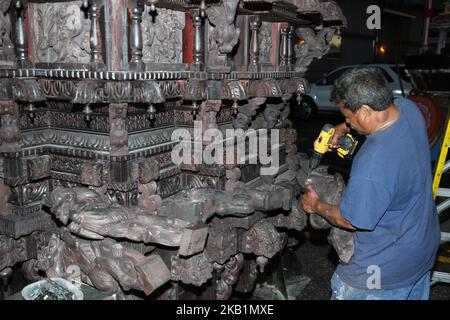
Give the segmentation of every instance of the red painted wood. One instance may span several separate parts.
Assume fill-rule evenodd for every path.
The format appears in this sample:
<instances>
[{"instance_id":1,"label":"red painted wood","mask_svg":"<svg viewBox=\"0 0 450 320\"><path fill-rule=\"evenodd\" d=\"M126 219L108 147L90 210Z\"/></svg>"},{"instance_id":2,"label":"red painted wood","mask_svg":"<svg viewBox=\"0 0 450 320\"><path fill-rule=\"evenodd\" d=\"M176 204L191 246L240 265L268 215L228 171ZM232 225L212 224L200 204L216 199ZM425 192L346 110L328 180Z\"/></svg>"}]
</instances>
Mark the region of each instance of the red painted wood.
<instances>
[{"instance_id":1,"label":"red painted wood","mask_svg":"<svg viewBox=\"0 0 450 320\"><path fill-rule=\"evenodd\" d=\"M111 46L109 48L111 60L111 70L124 70L124 64L123 43L124 39L123 32L123 24L128 22L122 20L122 6L126 5L126 1L120 0L109 0L110 4L110 29L111 41L105 45ZM127 12L127 17L129 16L130 12Z\"/></svg>"},{"instance_id":2,"label":"red painted wood","mask_svg":"<svg viewBox=\"0 0 450 320\"><path fill-rule=\"evenodd\" d=\"M24 10L24 24L27 42L27 49L28 59L31 61L33 61L33 51L31 45L30 27L29 10L29 5L28 7L27 5L26 10ZM10 39L13 40L14 42L14 39Z\"/></svg>"},{"instance_id":3,"label":"red painted wood","mask_svg":"<svg viewBox=\"0 0 450 320\"><path fill-rule=\"evenodd\" d=\"M183 31L183 63L193 64L193 50L194 30L193 21L189 13L186 10L185 15L185 27Z\"/></svg>"}]
</instances>

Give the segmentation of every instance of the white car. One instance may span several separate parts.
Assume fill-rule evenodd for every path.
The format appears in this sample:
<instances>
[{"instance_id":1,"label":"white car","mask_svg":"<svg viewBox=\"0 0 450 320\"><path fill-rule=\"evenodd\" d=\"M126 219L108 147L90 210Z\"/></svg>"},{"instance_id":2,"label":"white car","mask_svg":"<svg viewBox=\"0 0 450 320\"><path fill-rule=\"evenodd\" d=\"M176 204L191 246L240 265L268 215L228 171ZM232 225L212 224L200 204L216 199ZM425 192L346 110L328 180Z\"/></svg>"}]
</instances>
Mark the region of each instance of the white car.
<instances>
[{"instance_id":1,"label":"white car","mask_svg":"<svg viewBox=\"0 0 450 320\"><path fill-rule=\"evenodd\" d=\"M330 101L330 97L333 87L334 82L346 71L352 68L373 67L378 68L381 70L392 89L394 97L395 98L408 96L413 88L408 76L407 76L404 65L378 64L367 64L363 65L349 65L340 67L330 72L317 82L311 84L311 90L304 96L300 105L295 114L295 116L302 119L306 119L310 117L317 111L339 111L338 107L334 102Z\"/></svg>"}]
</instances>

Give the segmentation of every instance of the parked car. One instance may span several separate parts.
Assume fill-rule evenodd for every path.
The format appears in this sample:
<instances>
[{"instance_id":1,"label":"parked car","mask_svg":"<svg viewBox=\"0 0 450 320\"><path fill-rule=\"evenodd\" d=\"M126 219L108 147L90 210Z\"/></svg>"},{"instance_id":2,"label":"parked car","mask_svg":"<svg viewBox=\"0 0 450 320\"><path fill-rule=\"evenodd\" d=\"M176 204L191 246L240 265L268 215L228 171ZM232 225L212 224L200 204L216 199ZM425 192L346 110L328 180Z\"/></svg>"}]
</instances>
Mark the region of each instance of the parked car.
<instances>
[{"instance_id":1,"label":"parked car","mask_svg":"<svg viewBox=\"0 0 450 320\"><path fill-rule=\"evenodd\" d=\"M310 117L318 111L339 111L338 107L334 102L330 101L330 97L335 80L341 76L346 71L352 68L373 67L378 68L381 70L392 89L394 97L396 98L409 95L413 87L403 65L383 64L365 64L363 65L349 65L340 67L333 70L327 74L317 82L311 84L311 90L303 98L299 108L296 108L295 117L302 119L306 119Z\"/></svg>"}]
</instances>

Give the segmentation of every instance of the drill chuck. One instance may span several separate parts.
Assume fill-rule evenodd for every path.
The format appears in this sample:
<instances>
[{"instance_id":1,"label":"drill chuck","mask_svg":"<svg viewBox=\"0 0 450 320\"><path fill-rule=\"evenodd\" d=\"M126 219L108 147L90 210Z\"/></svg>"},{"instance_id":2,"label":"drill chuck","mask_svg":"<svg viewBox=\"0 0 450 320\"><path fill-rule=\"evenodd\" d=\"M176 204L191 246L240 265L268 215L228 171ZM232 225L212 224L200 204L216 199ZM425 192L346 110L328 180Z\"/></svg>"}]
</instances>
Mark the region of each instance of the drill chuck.
<instances>
[{"instance_id":1,"label":"drill chuck","mask_svg":"<svg viewBox=\"0 0 450 320\"><path fill-rule=\"evenodd\" d=\"M313 170L317 168L320 163L320 162L322 158L323 154L318 153L314 151L310 159L309 165L309 169Z\"/></svg>"},{"instance_id":2,"label":"drill chuck","mask_svg":"<svg viewBox=\"0 0 450 320\"><path fill-rule=\"evenodd\" d=\"M331 146L331 143L335 133L335 128L329 124L325 124L320 133L318 138L314 141L314 150L309 163L309 169L313 170L318 167L322 158L326 152L328 152ZM352 155L356 148L358 141L352 137L348 132L339 138L338 143L337 154L342 158L348 158Z\"/></svg>"}]
</instances>

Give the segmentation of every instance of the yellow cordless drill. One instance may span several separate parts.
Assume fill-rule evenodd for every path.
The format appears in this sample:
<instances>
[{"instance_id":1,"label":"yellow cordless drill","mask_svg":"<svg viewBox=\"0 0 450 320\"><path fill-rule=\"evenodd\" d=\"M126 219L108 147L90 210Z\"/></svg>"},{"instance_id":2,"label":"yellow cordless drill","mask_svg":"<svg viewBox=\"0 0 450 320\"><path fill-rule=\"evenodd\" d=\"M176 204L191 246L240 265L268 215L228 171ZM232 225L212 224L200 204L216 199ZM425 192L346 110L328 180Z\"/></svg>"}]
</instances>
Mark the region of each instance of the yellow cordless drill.
<instances>
[{"instance_id":1,"label":"yellow cordless drill","mask_svg":"<svg viewBox=\"0 0 450 320\"><path fill-rule=\"evenodd\" d=\"M318 137L314 143L314 150L309 163L309 171L306 178L306 182L307 182L311 172L319 165L321 160L325 153L329 151L335 132L335 128L330 124L325 124L322 129ZM338 147L336 150L338 155L342 158L347 158L351 157L356 148L358 142L351 134L347 133L341 136L338 141Z\"/></svg>"}]
</instances>

